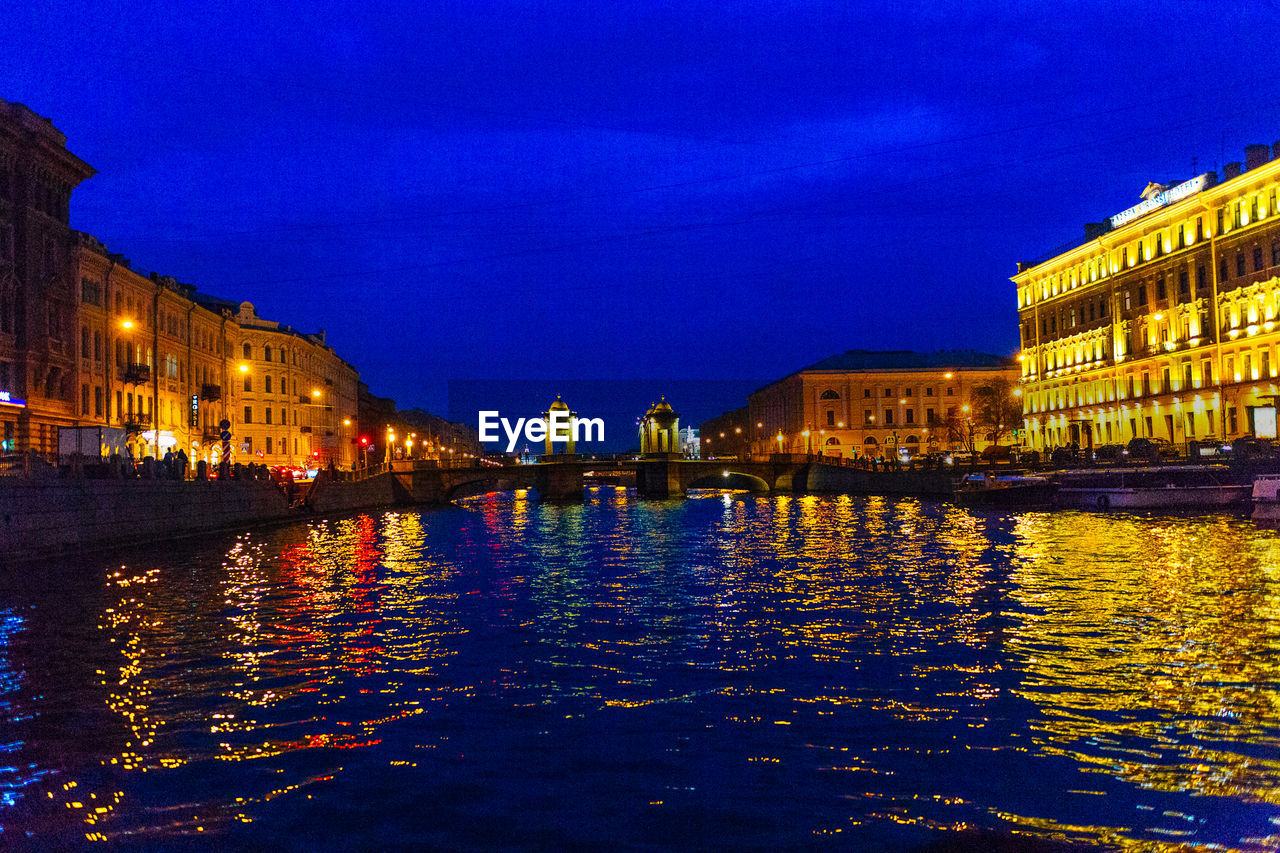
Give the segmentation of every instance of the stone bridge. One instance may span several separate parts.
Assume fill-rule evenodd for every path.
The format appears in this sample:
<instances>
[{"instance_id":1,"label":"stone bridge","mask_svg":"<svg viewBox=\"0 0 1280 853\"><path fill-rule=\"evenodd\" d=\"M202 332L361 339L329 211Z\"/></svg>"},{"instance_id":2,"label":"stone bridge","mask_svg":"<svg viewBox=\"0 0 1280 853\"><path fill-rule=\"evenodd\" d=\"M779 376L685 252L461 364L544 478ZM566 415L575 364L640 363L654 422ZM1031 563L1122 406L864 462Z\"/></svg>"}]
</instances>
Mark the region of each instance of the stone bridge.
<instances>
[{"instance_id":1,"label":"stone bridge","mask_svg":"<svg viewBox=\"0 0 1280 853\"><path fill-rule=\"evenodd\" d=\"M392 464L397 500L408 503L442 503L472 494L519 489L536 489L541 498L549 500L576 500L581 498L585 483L592 479L609 480L634 476L638 496L661 499L683 496L687 490L697 488L730 488L761 492L788 491L804 488L804 472L809 464L784 461L770 462L708 461L659 458L621 461L568 460L521 465L484 467L441 467L405 462Z\"/></svg>"},{"instance_id":2,"label":"stone bridge","mask_svg":"<svg viewBox=\"0 0 1280 853\"><path fill-rule=\"evenodd\" d=\"M872 472L810 459L779 456L766 461L704 460L652 457L638 460L606 461L573 459L513 466L436 467L434 463L393 462L390 471L360 482L327 484L318 489L316 508L341 509L345 503L439 504L488 491L535 489L543 500L582 500L584 486L591 481L635 481L638 497L653 499L681 498L689 489L739 489L756 492L810 492L945 495L953 491L956 475L938 472Z\"/></svg>"}]
</instances>

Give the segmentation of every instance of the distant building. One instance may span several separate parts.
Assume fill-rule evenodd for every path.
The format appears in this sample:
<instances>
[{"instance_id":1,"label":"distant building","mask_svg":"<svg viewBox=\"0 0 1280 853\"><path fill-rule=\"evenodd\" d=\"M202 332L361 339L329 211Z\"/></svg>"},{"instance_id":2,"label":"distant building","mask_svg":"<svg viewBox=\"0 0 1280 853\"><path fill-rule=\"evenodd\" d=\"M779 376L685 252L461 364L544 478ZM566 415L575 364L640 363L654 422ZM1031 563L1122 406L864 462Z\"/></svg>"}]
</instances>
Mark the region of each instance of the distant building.
<instances>
[{"instance_id":1,"label":"distant building","mask_svg":"<svg viewBox=\"0 0 1280 853\"><path fill-rule=\"evenodd\" d=\"M1075 443L1085 447L1151 437L1178 444L1191 439L1228 439L1247 434L1274 436L1280 330L1280 144L1247 146L1244 163L1227 163L1221 183L1212 171L1181 182L1147 185L1138 204L1086 228L1085 238L1040 260L1019 264L1016 277L1028 439L1038 449Z\"/></svg>"},{"instance_id":2,"label":"distant building","mask_svg":"<svg viewBox=\"0 0 1280 853\"><path fill-rule=\"evenodd\" d=\"M96 171L65 149L66 138L50 122L23 105L0 100L0 451L33 449L46 453L57 452L57 427L74 425L77 413L76 364L78 285L70 260L75 236L69 226L70 198L75 187Z\"/></svg>"},{"instance_id":3,"label":"distant building","mask_svg":"<svg viewBox=\"0 0 1280 853\"><path fill-rule=\"evenodd\" d=\"M700 429L692 426L680 429L680 444L684 458L697 459L701 458L700 441Z\"/></svg>"},{"instance_id":4,"label":"distant building","mask_svg":"<svg viewBox=\"0 0 1280 853\"><path fill-rule=\"evenodd\" d=\"M1012 442L1008 432L1003 435L981 421L979 389L997 387L1015 395L1019 369L1016 359L970 351L919 352L853 350L821 360L751 394L745 420L741 424L751 454L782 453L871 458L957 449L981 450L997 441ZM708 435L704 424L703 447L706 453ZM1009 408L1016 411L1018 400L1008 400ZM1017 423L1003 425L1011 433Z\"/></svg>"},{"instance_id":5,"label":"distant building","mask_svg":"<svg viewBox=\"0 0 1280 853\"><path fill-rule=\"evenodd\" d=\"M750 417L748 407L744 406L703 422L700 426L699 433L701 444L700 458L735 457L753 452L750 443L753 432L750 428Z\"/></svg>"}]
</instances>

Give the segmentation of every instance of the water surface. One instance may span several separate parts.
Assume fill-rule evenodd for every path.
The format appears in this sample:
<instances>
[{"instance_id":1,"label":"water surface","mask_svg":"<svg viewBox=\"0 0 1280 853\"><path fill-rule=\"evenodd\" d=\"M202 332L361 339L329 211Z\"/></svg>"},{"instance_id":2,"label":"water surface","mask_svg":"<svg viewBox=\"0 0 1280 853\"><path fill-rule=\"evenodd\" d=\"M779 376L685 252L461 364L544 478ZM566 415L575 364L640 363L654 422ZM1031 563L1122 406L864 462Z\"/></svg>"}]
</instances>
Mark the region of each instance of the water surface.
<instances>
[{"instance_id":1,"label":"water surface","mask_svg":"<svg viewBox=\"0 0 1280 853\"><path fill-rule=\"evenodd\" d=\"M1061 513L982 514L941 503L873 498L739 495L654 503L606 487L579 504L542 504L526 495L482 498L459 507L353 516L42 565L0 579L0 845L108 842L113 846L175 847L208 838L209 847L491 849L771 849L819 846L906 851L957 830L980 829L1146 850L1280 848L1280 538L1243 520Z\"/></svg>"}]
</instances>

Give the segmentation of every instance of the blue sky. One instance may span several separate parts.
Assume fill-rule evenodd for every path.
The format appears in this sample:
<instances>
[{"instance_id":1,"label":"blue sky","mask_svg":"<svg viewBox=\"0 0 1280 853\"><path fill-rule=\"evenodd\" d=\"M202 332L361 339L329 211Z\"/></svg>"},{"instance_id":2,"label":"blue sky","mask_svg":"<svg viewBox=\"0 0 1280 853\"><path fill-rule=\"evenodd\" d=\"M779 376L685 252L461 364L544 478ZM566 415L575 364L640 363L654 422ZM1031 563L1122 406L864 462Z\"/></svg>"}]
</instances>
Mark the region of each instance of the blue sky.
<instances>
[{"instance_id":1,"label":"blue sky","mask_svg":"<svg viewBox=\"0 0 1280 853\"><path fill-rule=\"evenodd\" d=\"M74 151L100 171L73 196L72 221L145 269L169 274L222 297L253 301L261 314L307 330L321 328L377 394L444 412L447 381L477 379L769 380L846 348L971 348L1010 354L1017 346L1012 276L1017 264L1081 234L1084 225L1132 205L1147 182L1181 179L1241 158L1244 144L1280 140L1280 98L1270 72L1280 15L1273 4L961 3L378 3L76 3L48 0L8 10L0 23L0 95L52 118Z\"/></svg>"}]
</instances>

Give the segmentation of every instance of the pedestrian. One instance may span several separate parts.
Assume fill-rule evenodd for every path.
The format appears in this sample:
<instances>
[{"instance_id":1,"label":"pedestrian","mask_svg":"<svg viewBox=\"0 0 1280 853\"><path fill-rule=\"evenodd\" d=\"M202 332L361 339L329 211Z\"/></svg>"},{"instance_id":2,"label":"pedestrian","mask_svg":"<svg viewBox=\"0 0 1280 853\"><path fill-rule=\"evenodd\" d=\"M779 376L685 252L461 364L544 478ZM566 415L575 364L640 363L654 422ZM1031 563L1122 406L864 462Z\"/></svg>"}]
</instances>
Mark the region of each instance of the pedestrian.
<instances>
[{"instance_id":1,"label":"pedestrian","mask_svg":"<svg viewBox=\"0 0 1280 853\"><path fill-rule=\"evenodd\" d=\"M161 479L171 479L173 475L173 467L174 457L171 449L167 449L160 463L161 469Z\"/></svg>"},{"instance_id":2,"label":"pedestrian","mask_svg":"<svg viewBox=\"0 0 1280 853\"><path fill-rule=\"evenodd\" d=\"M189 465L189 460L184 450L180 448L175 456L175 479L185 480Z\"/></svg>"}]
</instances>

